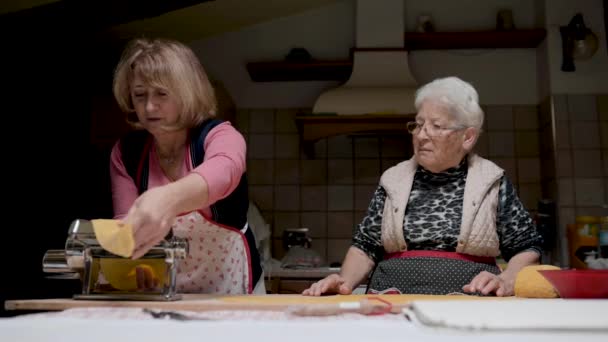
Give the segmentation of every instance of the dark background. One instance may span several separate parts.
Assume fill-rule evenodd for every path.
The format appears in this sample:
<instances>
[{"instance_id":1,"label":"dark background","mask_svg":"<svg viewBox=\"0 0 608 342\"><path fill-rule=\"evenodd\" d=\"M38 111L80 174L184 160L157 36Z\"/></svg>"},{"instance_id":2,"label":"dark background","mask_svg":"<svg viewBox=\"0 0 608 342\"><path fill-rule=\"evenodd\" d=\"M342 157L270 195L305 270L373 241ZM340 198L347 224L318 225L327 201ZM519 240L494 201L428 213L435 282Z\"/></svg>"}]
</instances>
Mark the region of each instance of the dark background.
<instances>
[{"instance_id":1,"label":"dark background","mask_svg":"<svg viewBox=\"0 0 608 342\"><path fill-rule=\"evenodd\" d=\"M11 299L70 297L81 289L78 281L47 279L42 271L42 258L47 249L63 249L70 222L77 218L106 218L112 215L108 168L109 146L93 141L91 133L96 124L92 119L95 105L100 98L113 101L111 91L112 73L127 38L118 39L107 33L107 28L120 23L156 15L202 1L144 1L140 0L122 1L80 1L69 0L0 16L0 27L2 34L2 72L0 79L4 82L1 110L1 151L3 187L1 255L0 302L2 306L0 315L5 316L24 312L4 311L4 300Z\"/></svg>"}]
</instances>

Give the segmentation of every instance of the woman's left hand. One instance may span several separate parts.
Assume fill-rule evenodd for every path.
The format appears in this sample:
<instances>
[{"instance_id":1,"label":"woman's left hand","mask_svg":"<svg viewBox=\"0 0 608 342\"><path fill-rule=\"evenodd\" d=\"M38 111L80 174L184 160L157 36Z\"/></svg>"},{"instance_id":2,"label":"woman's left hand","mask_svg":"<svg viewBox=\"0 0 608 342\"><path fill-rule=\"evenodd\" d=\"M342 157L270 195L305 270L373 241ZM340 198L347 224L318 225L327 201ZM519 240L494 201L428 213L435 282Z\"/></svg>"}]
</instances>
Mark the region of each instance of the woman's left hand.
<instances>
[{"instance_id":1,"label":"woman's left hand","mask_svg":"<svg viewBox=\"0 0 608 342\"><path fill-rule=\"evenodd\" d=\"M469 293L480 293L484 295L487 295L494 292L497 296L509 296L513 295L513 283L504 279L499 275L494 274L486 271L483 271L473 278L471 282L463 287L463 291Z\"/></svg>"},{"instance_id":2,"label":"woman's left hand","mask_svg":"<svg viewBox=\"0 0 608 342\"><path fill-rule=\"evenodd\" d=\"M173 208L173 194L170 193L166 186L151 189L143 193L134 203L123 221L132 225L134 234L135 245L135 249L132 255L132 259L137 259L144 255L148 250L160 242L167 234L171 228L172 223L177 214Z\"/></svg>"}]
</instances>

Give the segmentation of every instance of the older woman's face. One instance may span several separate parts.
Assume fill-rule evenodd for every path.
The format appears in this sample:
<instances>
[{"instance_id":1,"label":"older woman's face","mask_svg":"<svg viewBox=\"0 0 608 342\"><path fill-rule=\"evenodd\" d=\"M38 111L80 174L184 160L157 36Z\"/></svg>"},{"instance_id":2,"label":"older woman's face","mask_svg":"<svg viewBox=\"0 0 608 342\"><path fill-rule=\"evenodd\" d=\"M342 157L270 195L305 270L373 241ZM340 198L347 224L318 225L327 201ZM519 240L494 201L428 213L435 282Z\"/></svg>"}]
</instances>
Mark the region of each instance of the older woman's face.
<instances>
[{"instance_id":1,"label":"older woman's face","mask_svg":"<svg viewBox=\"0 0 608 342\"><path fill-rule=\"evenodd\" d=\"M467 153L463 126L459 126L452 118L448 110L445 106L428 101L424 101L415 118L420 128L412 134L414 150L416 161L426 169L432 172L441 172L451 167L456 167Z\"/></svg>"}]
</instances>

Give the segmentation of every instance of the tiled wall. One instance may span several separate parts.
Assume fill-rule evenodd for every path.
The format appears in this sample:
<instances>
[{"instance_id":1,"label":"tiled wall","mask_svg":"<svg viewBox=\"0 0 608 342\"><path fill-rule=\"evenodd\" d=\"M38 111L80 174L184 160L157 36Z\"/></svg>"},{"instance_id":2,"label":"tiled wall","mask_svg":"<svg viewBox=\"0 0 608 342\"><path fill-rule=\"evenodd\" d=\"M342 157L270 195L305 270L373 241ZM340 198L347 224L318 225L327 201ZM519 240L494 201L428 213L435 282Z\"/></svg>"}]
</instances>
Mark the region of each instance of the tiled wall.
<instances>
[{"instance_id":1,"label":"tiled wall","mask_svg":"<svg viewBox=\"0 0 608 342\"><path fill-rule=\"evenodd\" d=\"M310 109L277 110L241 109L237 112L236 126L246 137L248 144L248 171L251 198L256 202L273 231L273 257L279 259L284 255L281 238L284 228L309 227L313 240L312 246L329 262L341 262L350 243L353 229L362 219L383 170L411 156L411 139L410 135L390 136L338 136L320 140L315 145L315 155L312 159L303 153L294 119L296 113ZM503 167L519 191L523 202L532 211L536 211L536 203L541 194L538 120L536 106L491 106L486 108L486 122L483 134L477 146L478 153Z\"/></svg>"},{"instance_id":2,"label":"tiled wall","mask_svg":"<svg viewBox=\"0 0 608 342\"><path fill-rule=\"evenodd\" d=\"M543 184L545 191L556 194L558 206L561 254L561 264L566 267L569 263L567 253L567 242L565 238L566 224L575 222L576 216L595 216L608 215L608 150L608 95L553 95L550 99L546 99L541 106L541 122L543 127L541 131L547 139L542 139L543 150L553 154L555 168L552 175L550 168L543 169L543 177L549 181ZM550 136L553 129L554 139Z\"/></svg>"}]
</instances>

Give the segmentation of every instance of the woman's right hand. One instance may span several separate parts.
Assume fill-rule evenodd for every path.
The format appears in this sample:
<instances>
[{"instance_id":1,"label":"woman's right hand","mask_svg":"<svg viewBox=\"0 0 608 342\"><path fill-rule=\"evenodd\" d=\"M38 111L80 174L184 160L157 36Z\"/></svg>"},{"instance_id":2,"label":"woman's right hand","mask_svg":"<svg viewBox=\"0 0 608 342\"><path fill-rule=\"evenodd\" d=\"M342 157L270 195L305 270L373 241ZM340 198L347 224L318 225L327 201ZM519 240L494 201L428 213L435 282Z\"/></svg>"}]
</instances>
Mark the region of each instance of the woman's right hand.
<instances>
[{"instance_id":1,"label":"woman's right hand","mask_svg":"<svg viewBox=\"0 0 608 342\"><path fill-rule=\"evenodd\" d=\"M332 274L319 281L314 283L307 289L302 292L302 295L309 296L319 296L326 293L337 293L343 295L347 295L352 293L352 288L347 285L344 278L337 274Z\"/></svg>"}]
</instances>

